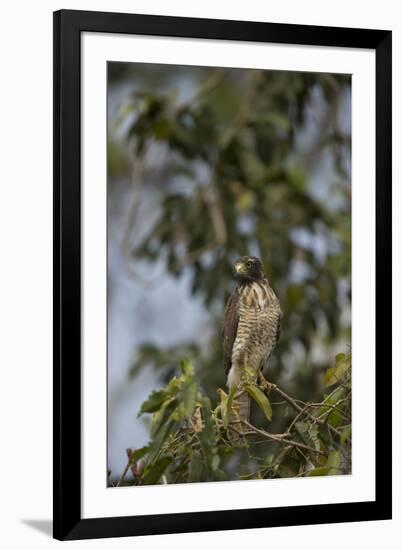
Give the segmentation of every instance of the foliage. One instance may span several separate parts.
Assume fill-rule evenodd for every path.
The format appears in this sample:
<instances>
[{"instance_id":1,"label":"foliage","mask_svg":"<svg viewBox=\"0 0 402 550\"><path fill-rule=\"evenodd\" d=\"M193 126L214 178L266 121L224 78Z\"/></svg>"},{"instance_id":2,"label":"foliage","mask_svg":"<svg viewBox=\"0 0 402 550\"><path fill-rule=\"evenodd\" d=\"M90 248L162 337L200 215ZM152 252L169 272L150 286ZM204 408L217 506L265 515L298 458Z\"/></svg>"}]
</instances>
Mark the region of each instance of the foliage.
<instances>
[{"instance_id":1,"label":"foliage","mask_svg":"<svg viewBox=\"0 0 402 550\"><path fill-rule=\"evenodd\" d=\"M163 261L167 272L175 277L190 276L193 295L201 297L210 315L210 329L205 336L165 349L150 341L139 350L131 372L134 376L141 368L153 366L166 382L180 357L190 357L209 397L213 398L217 387L223 384L220 332L224 304L233 286L232 262L239 254L255 253L263 259L265 271L279 297L284 315L281 340L270 362L270 378L303 390L301 398L308 399L321 393L321 377L318 368L327 369L333 346L341 339L343 346L350 342L350 320L344 314L350 304L350 135L340 121L340 106L343 97L350 92L350 78L344 75L200 68L164 68L156 66L147 79L136 70L131 80L137 83L130 101L123 104L112 120L108 159L113 160L117 140L132 167L134 214L128 216L126 245L129 263ZM145 192L143 180L158 182L160 202L146 228L135 225ZM183 79L191 80L193 93L183 100L177 92ZM313 186L313 176L318 170L323 173L319 193ZM130 79L121 67L110 75L112 82L119 78ZM279 380L285 368L293 368L294 379ZM322 172L323 161L330 166ZM317 346L322 352L313 354Z\"/></svg>"},{"instance_id":2,"label":"foliage","mask_svg":"<svg viewBox=\"0 0 402 550\"><path fill-rule=\"evenodd\" d=\"M206 330L189 340L162 347L156 339L138 348L129 375L134 378L142 369L153 369L165 386L148 398L141 411L145 418L152 415L149 447L129 452L133 483L144 483L207 480L334 473L342 466L343 455L350 444L350 398L349 359L342 355L332 367L333 353L350 345L350 276L351 254L350 128L342 120L342 113L350 119L346 98L350 97L350 76L340 75L233 69L130 65L109 63L109 83L121 83L132 88L130 99L122 102L110 118L108 148L109 189L125 173L131 193L124 234L124 246L128 270L135 278L137 266L142 266L146 275L148 265L163 263L165 275L190 280L192 297L201 300L210 319ZM232 264L235 257L251 253L259 256L284 311L281 338L269 363L269 380L278 385L251 384L246 389L255 404L251 419L253 427L269 423L270 433L263 429L236 442L229 434L235 397L219 389L219 401L215 408L216 389L224 386L221 334L224 305L234 286ZM155 202L153 215L142 225L141 208L151 188ZM282 434L288 431L292 441L316 449L316 453L271 438L265 434ZM180 374L176 370L182 356L191 361ZM181 313L172 305L172 320ZM284 396L296 395L298 399L289 401ZM187 94L179 92L187 86Z\"/></svg>"},{"instance_id":3,"label":"foliage","mask_svg":"<svg viewBox=\"0 0 402 550\"><path fill-rule=\"evenodd\" d=\"M237 479L259 479L275 477L333 475L351 473L351 369L350 356L338 353L334 367L325 372L324 383L330 390L319 403L307 403L294 399L261 377L260 384L247 381L246 388L255 403L265 414L265 423L268 427L273 415L284 415L284 406L292 409L291 415L285 413L288 423L284 433L272 433L264 428L258 428L247 422L242 427L236 420L236 394L227 395L222 389L218 389L219 401L213 409L210 399L205 395L196 379L190 361L181 361L181 374L172 378L165 387L152 393L142 405L140 414L151 414L150 441L147 446L135 450L129 449L127 469L118 484L143 485L161 483L180 483ZM282 401L278 403L272 402L272 396L281 396ZM131 469L132 479L126 481L125 474ZM257 457L253 452L257 445L260 451Z\"/></svg>"}]
</instances>

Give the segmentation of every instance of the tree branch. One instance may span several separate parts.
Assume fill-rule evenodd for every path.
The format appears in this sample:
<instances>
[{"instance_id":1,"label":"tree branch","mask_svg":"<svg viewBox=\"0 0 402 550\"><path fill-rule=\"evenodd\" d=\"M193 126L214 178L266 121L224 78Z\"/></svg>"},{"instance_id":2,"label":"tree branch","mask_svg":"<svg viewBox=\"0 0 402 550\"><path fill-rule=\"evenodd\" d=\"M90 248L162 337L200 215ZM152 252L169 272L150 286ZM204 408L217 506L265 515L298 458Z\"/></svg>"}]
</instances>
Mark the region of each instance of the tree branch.
<instances>
[{"instance_id":1,"label":"tree branch","mask_svg":"<svg viewBox=\"0 0 402 550\"><path fill-rule=\"evenodd\" d=\"M297 403L293 398L288 395L275 384L270 384L269 391L274 390L299 413L302 413L308 417L315 422L321 425L327 425L330 431L334 432L338 436L342 435L338 430L329 424L327 422L316 417L310 413ZM322 406L326 406L325 403L322 403ZM309 404L304 404L305 407ZM264 391L268 391L265 388Z\"/></svg>"},{"instance_id":2,"label":"tree branch","mask_svg":"<svg viewBox=\"0 0 402 550\"><path fill-rule=\"evenodd\" d=\"M248 435L257 434L265 438L275 442L306 450L316 454L327 456L328 454L327 452L319 450L304 444L286 438L291 434L288 433L279 435L270 433L255 427L247 421L243 420L242 423L248 427L252 432L247 432L239 435Z\"/></svg>"}]
</instances>

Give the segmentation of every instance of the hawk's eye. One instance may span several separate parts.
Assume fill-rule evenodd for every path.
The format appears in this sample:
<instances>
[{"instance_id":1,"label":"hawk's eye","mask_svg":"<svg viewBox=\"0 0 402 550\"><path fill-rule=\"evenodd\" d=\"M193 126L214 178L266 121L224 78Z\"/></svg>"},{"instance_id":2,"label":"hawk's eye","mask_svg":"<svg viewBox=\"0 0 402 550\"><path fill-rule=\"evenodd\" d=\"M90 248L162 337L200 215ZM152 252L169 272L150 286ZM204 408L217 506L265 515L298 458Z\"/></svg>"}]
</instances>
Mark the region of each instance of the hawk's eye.
<instances>
[{"instance_id":1,"label":"hawk's eye","mask_svg":"<svg viewBox=\"0 0 402 550\"><path fill-rule=\"evenodd\" d=\"M250 262L249 260L246 264L247 268L251 268L252 264L251 260Z\"/></svg>"}]
</instances>

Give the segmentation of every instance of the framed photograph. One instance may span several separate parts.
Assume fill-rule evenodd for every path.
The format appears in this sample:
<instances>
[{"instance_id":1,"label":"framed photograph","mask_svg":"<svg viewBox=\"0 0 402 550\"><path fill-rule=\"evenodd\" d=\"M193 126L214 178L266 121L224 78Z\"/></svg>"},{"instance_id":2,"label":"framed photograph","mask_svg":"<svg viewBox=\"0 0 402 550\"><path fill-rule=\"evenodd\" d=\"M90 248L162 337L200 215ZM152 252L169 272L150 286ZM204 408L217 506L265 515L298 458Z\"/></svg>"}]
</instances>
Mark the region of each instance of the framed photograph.
<instances>
[{"instance_id":1,"label":"framed photograph","mask_svg":"<svg viewBox=\"0 0 402 550\"><path fill-rule=\"evenodd\" d=\"M54 13L54 537L60 540L389 519L391 512L391 31L371 30L62 10Z\"/></svg>"}]
</instances>

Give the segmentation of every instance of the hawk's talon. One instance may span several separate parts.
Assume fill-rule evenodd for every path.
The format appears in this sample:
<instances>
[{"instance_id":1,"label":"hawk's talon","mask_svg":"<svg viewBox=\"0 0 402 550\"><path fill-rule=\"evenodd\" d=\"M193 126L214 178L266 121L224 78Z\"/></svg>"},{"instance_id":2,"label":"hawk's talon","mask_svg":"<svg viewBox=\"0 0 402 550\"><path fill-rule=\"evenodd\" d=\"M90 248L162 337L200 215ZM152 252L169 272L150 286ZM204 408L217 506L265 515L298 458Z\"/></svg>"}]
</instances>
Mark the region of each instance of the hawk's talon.
<instances>
[{"instance_id":1,"label":"hawk's talon","mask_svg":"<svg viewBox=\"0 0 402 550\"><path fill-rule=\"evenodd\" d=\"M263 374L261 370L259 373L259 381L261 386L270 393L271 391L275 386L276 385L272 383L267 380Z\"/></svg>"}]
</instances>

